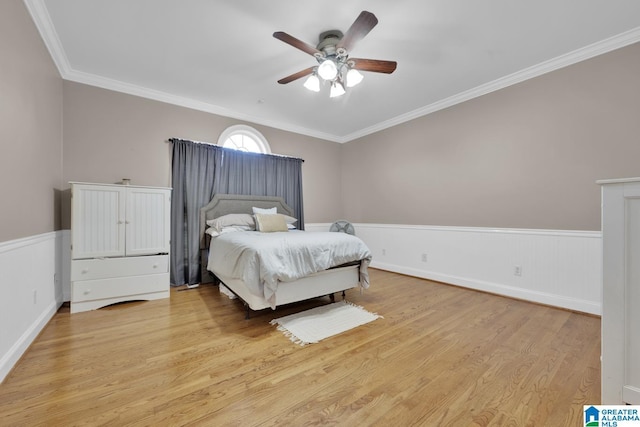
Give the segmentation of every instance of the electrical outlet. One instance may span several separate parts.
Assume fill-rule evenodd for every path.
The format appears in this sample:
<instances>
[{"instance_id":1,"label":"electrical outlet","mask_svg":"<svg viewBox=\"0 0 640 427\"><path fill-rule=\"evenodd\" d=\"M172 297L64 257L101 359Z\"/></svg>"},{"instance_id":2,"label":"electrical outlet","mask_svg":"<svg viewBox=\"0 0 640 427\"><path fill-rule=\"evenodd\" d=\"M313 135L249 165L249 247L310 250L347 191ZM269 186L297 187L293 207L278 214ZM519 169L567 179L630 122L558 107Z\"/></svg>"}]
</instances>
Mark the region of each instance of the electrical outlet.
<instances>
[{"instance_id":1,"label":"electrical outlet","mask_svg":"<svg viewBox=\"0 0 640 427\"><path fill-rule=\"evenodd\" d=\"M422 262L426 263L428 259L427 256L426 252L425 254L424 252L421 257Z\"/></svg>"},{"instance_id":2,"label":"electrical outlet","mask_svg":"<svg viewBox=\"0 0 640 427\"><path fill-rule=\"evenodd\" d=\"M514 275L517 276L522 276L522 267L518 265L517 264L514 268Z\"/></svg>"}]
</instances>

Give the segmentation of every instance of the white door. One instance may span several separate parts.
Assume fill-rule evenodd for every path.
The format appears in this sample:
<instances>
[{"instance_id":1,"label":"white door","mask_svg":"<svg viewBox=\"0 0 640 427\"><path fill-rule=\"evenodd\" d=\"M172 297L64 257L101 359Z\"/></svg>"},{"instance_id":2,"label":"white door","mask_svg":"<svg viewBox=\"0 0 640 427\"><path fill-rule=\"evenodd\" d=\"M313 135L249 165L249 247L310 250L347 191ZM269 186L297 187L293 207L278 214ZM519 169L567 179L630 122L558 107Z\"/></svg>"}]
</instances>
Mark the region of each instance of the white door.
<instances>
[{"instance_id":1,"label":"white door","mask_svg":"<svg viewBox=\"0 0 640 427\"><path fill-rule=\"evenodd\" d=\"M170 190L154 188L130 187L127 191L126 226L126 256L169 253L170 235Z\"/></svg>"},{"instance_id":2,"label":"white door","mask_svg":"<svg viewBox=\"0 0 640 427\"><path fill-rule=\"evenodd\" d=\"M125 255L125 196L124 189L118 187L83 184L72 184L72 210L71 214L72 244L72 258L77 259L121 256Z\"/></svg>"}]
</instances>

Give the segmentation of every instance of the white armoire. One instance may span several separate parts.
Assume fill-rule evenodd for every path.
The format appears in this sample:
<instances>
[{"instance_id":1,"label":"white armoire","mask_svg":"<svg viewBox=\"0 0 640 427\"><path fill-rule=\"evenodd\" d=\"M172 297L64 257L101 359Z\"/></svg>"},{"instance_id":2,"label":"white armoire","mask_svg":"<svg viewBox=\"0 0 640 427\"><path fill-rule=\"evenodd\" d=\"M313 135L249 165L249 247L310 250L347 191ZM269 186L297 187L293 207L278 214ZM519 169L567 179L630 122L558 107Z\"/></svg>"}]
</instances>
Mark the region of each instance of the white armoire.
<instances>
[{"instance_id":1,"label":"white armoire","mask_svg":"<svg viewBox=\"0 0 640 427\"><path fill-rule=\"evenodd\" d=\"M71 186L71 313L95 309L119 302L137 300L149 300L169 297L170 204L171 189L128 185L81 183L72 181Z\"/></svg>"},{"instance_id":2,"label":"white armoire","mask_svg":"<svg viewBox=\"0 0 640 427\"><path fill-rule=\"evenodd\" d=\"M640 178L598 181L602 188L603 287L602 312L602 404L640 404Z\"/></svg>"}]
</instances>

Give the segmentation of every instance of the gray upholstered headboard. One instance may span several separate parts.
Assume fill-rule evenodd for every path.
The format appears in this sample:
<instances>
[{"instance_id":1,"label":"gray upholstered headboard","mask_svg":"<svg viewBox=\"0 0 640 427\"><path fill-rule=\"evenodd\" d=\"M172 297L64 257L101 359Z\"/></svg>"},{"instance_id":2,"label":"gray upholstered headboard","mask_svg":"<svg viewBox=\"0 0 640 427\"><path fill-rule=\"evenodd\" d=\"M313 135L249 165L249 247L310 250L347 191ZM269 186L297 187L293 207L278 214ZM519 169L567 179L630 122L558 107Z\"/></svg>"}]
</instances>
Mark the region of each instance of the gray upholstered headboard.
<instances>
[{"instance_id":1,"label":"gray upholstered headboard","mask_svg":"<svg viewBox=\"0 0 640 427\"><path fill-rule=\"evenodd\" d=\"M231 213L244 213L253 214L252 207L267 208L276 207L278 213L293 216L295 215L293 209L288 206L281 197L244 195L222 194L216 194L208 204L200 209L200 249L206 249L208 244L205 233L207 220L216 218Z\"/></svg>"},{"instance_id":2,"label":"gray upholstered headboard","mask_svg":"<svg viewBox=\"0 0 640 427\"><path fill-rule=\"evenodd\" d=\"M206 268L209 239L205 232L207 226L205 221L212 219L231 213L244 213L253 214L252 207L267 208L276 207L278 213L291 216L295 216L293 209L288 206L281 197L222 194L216 194L210 202L200 209L200 255L202 283L207 283L215 281L214 277L210 274Z\"/></svg>"}]
</instances>

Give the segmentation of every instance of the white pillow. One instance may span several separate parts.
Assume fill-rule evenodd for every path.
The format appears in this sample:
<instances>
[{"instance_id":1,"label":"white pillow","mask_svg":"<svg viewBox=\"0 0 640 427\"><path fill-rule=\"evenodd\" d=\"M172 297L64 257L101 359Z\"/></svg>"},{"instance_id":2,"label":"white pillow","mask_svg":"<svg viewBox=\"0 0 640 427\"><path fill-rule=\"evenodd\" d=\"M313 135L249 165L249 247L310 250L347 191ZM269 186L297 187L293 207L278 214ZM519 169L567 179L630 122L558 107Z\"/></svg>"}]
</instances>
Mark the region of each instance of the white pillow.
<instances>
[{"instance_id":1,"label":"white pillow","mask_svg":"<svg viewBox=\"0 0 640 427\"><path fill-rule=\"evenodd\" d=\"M291 225L297 222L297 219L293 217L287 215L283 215L285 218L286 223L289 225Z\"/></svg>"},{"instance_id":2,"label":"white pillow","mask_svg":"<svg viewBox=\"0 0 640 427\"><path fill-rule=\"evenodd\" d=\"M223 228L220 232L221 236L223 234L235 232L251 231L255 230L255 228L251 226L245 226L239 225L241 226L231 226L223 227Z\"/></svg>"},{"instance_id":3,"label":"white pillow","mask_svg":"<svg viewBox=\"0 0 640 427\"><path fill-rule=\"evenodd\" d=\"M264 208L252 207L253 213L256 214L277 214L277 207L268 208Z\"/></svg>"},{"instance_id":4,"label":"white pillow","mask_svg":"<svg viewBox=\"0 0 640 427\"><path fill-rule=\"evenodd\" d=\"M255 222L254 217L250 214L228 214L211 220L207 220L206 222L208 226L213 227L216 231L221 232L224 227L233 226L248 226L253 228L251 229L255 229Z\"/></svg>"},{"instance_id":5,"label":"white pillow","mask_svg":"<svg viewBox=\"0 0 640 427\"><path fill-rule=\"evenodd\" d=\"M254 226L248 226L239 225L235 226L228 226L224 227L219 231L212 227L207 228L204 232L208 234L212 237L216 237L223 234L235 232L250 231L256 230Z\"/></svg>"},{"instance_id":6,"label":"white pillow","mask_svg":"<svg viewBox=\"0 0 640 427\"><path fill-rule=\"evenodd\" d=\"M220 235L220 234L215 228L211 227L210 227L205 230L205 233L210 235L212 237L216 237Z\"/></svg>"}]
</instances>

